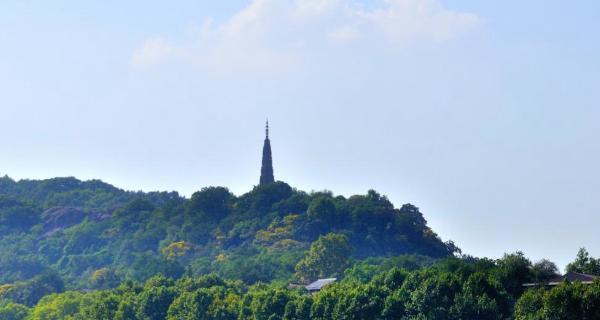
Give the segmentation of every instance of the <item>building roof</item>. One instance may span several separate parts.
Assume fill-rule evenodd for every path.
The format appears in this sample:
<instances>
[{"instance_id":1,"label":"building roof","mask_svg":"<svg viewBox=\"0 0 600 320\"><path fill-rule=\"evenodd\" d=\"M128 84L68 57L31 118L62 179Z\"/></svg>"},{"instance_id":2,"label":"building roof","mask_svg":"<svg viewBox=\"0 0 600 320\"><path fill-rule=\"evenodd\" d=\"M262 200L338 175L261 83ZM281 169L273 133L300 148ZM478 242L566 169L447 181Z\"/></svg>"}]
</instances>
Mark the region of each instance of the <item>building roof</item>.
<instances>
[{"instance_id":1,"label":"building roof","mask_svg":"<svg viewBox=\"0 0 600 320\"><path fill-rule=\"evenodd\" d=\"M591 284L598 276L580 273L570 272L564 275L556 277L544 283L527 283L522 285L526 287L540 286L538 285L554 286L558 285L564 282L574 282L578 281L584 284Z\"/></svg>"},{"instance_id":2,"label":"building roof","mask_svg":"<svg viewBox=\"0 0 600 320\"><path fill-rule=\"evenodd\" d=\"M590 283L594 281L597 277L597 276L587 274L572 272L570 272L566 274L565 275L554 278L548 281L549 286L550 285L556 285L563 282L572 282L579 281L583 283Z\"/></svg>"},{"instance_id":3,"label":"building roof","mask_svg":"<svg viewBox=\"0 0 600 320\"><path fill-rule=\"evenodd\" d=\"M325 286L334 282L338 279L336 278L327 278L325 279L320 279L310 284L305 287L308 291L316 291L320 290Z\"/></svg>"}]
</instances>

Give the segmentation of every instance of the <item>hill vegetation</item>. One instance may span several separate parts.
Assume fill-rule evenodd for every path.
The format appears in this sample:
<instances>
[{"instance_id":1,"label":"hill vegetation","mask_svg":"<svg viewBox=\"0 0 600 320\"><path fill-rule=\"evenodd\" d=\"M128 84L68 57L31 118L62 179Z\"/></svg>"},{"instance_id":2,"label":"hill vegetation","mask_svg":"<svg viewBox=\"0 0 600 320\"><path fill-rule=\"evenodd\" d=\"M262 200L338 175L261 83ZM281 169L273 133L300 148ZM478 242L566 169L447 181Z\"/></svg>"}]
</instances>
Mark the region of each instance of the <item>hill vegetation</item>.
<instances>
[{"instance_id":1,"label":"hill vegetation","mask_svg":"<svg viewBox=\"0 0 600 320\"><path fill-rule=\"evenodd\" d=\"M522 283L546 281L557 274L557 267L547 259L533 264L521 253L507 254L500 260L481 259L460 255L460 250L451 242L444 242L431 230L419 209L408 203L396 209L388 199L375 191L346 198L327 192L302 192L282 182L258 186L246 194L236 196L223 187L206 187L187 199L173 192L128 192L99 181L82 181L72 178L61 178L39 181L16 181L4 176L0 181L0 319L388 319L548 319L576 308L578 319L597 319L600 296L600 283L585 287L579 284L565 284L551 290L537 289L525 292ZM309 295L301 288L288 288L289 283L307 283L323 277L337 277L339 281L314 295ZM582 249L568 270L598 274L598 261ZM556 299L568 299L569 305L555 306Z\"/></svg>"},{"instance_id":2,"label":"hill vegetation","mask_svg":"<svg viewBox=\"0 0 600 320\"><path fill-rule=\"evenodd\" d=\"M109 287L123 280L144 281L157 274L178 278L186 271L190 276L214 273L226 278L239 279L247 283L299 280L310 281L320 276L336 276L342 272L351 258L358 259L414 254L435 258L449 257L457 250L452 243L443 243L429 227L417 207L408 204L396 209L386 197L374 191L346 198L327 192L308 193L296 190L282 182L259 186L238 197L222 187L206 187L187 199L173 192L127 192L100 181L82 181L72 178L59 178L41 181L15 181L6 177L0 179L0 268L0 283L13 283L55 272L69 289L92 289ZM317 270L319 256L303 258L310 245L320 237L335 232L334 238L345 245L341 260L323 270Z\"/></svg>"}]
</instances>

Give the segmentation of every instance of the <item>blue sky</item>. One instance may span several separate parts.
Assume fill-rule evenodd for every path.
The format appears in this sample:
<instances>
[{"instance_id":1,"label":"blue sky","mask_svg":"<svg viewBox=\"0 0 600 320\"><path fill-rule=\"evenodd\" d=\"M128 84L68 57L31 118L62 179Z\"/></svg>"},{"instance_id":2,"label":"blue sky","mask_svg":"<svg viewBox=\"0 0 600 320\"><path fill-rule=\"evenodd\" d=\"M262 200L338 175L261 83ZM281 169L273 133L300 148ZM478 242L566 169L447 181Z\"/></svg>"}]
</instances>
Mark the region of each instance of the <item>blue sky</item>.
<instances>
[{"instance_id":1,"label":"blue sky","mask_svg":"<svg viewBox=\"0 0 600 320\"><path fill-rule=\"evenodd\" d=\"M0 173L19 179L75 176L84 179L99 178L126 189L175 190L187 195L207 185L223 185L240 195L258 182L264 118L271 118L275 176L304 191L328 189L346 196L373 188L385 194L397 205L410 202L420 207L433 228L444 240L453 239L467 254L495 257L520 249L533 259L549 258L563 267L582 245L600 257L600 204L597 200L600 187L598 130L600 85L600 5L595 1L536 1L390 0L373 1L331 0L182 1L12 1L0 4L0 146Z\"/></svg>"}]
</instances>

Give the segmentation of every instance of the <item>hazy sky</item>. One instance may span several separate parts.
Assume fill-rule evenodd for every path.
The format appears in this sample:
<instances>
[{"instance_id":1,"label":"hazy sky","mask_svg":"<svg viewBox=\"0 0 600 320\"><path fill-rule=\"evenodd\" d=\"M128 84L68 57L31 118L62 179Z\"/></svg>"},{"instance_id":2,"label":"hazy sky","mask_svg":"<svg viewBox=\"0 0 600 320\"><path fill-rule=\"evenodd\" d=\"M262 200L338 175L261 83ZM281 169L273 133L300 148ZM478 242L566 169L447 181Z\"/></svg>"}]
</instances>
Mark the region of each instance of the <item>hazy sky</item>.
<instances>
[{"instance_id":1,"label":"hazy sky","mask_svg":"<svg viewBox=\"0 0 600 320\"><path fill-rule=\"evenodd\" d=\"M258 182L265 117L270 117L275 177L306 191L328 189L344 196L375 189L386 195L398 206L409 201L422 209L430 225L445 240L453 239L467 254L494 257L520 249L534 260L546 257L564 267L583 245L595 256L600 256L600 134L600 5L597 1L363 0L145 1L6 0L0 6L0 173L19 179L73 176L84 179L98 178L128 190L175 190L187 195L207 185L222 185L241 195Z\"/></svg>"}]
</instances>

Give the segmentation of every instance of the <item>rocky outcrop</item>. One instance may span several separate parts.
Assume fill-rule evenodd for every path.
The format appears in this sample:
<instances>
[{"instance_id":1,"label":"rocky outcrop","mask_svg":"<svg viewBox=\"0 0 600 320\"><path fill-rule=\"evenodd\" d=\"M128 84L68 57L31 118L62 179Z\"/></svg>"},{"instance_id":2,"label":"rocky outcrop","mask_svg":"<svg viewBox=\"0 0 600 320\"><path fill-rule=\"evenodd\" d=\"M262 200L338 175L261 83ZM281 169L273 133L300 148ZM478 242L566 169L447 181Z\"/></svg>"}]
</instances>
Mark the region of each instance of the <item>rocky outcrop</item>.
<instances>
[{"instance_id":1,"label":"rocky outcrop","mask_svg":"<svg viewBox=\"0 0 600 320\"><path fill-rule=\"evenodd\" d=\"M111 217L111 213L101 212L87 212L80 208L68 207L54 207L44 211L41 216L43 223L43 237L48 237L58 232L83 222L83 220L87 218L93 221L101 221Z\"/></svg>"}]
</instances>

